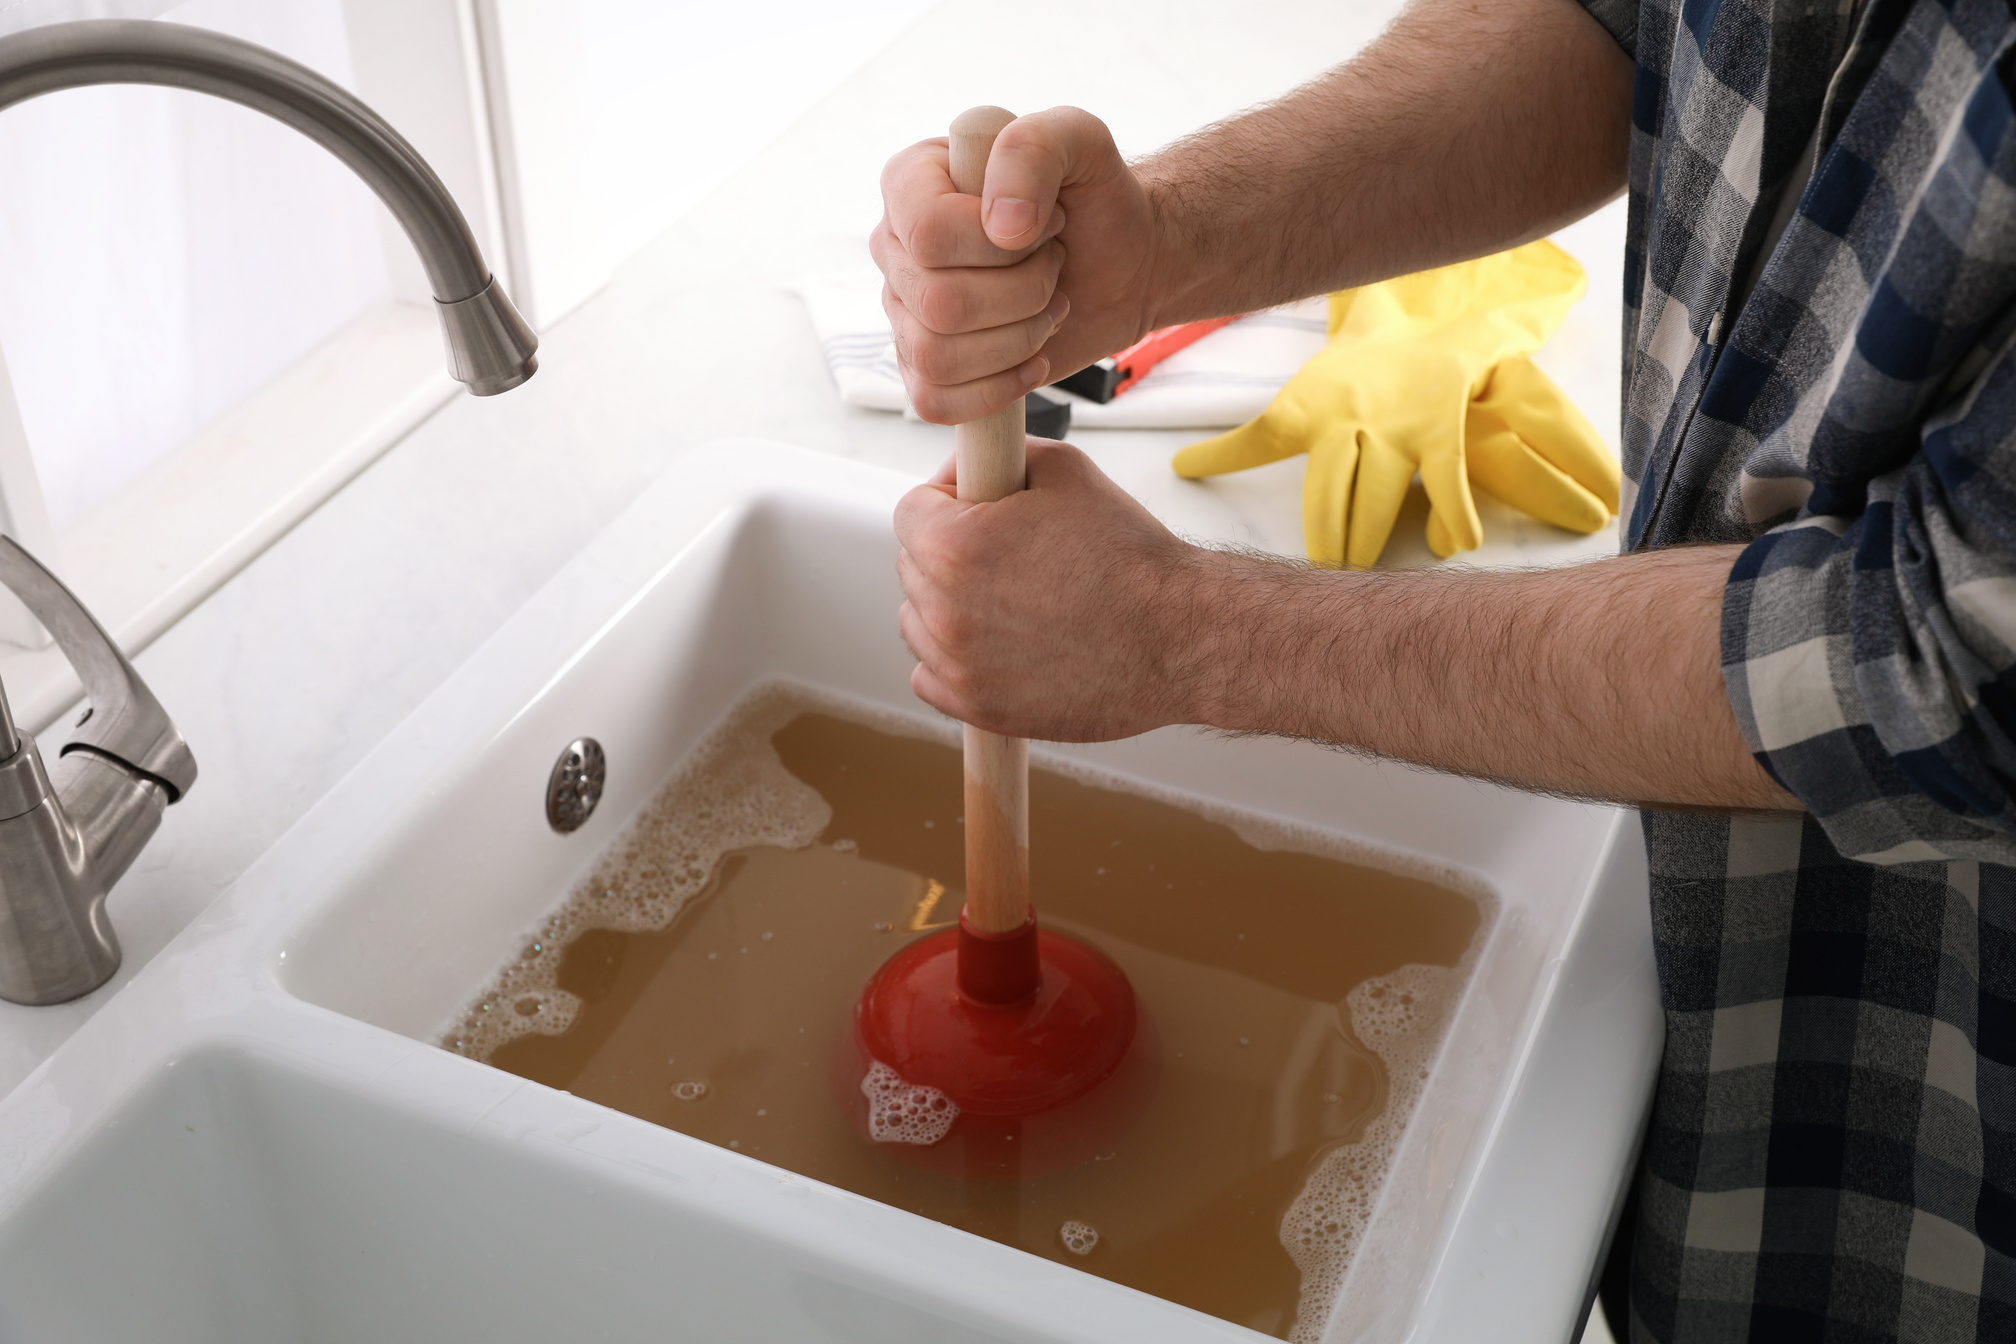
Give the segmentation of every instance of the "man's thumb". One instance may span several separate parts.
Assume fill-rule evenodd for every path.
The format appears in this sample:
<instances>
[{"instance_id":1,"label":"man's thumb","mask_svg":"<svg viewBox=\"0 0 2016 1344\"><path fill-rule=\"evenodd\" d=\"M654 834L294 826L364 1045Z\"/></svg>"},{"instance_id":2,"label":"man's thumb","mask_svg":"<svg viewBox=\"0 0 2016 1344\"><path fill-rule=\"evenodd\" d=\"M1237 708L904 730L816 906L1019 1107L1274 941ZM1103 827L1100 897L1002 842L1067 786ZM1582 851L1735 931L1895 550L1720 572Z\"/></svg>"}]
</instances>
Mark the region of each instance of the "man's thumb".
<instances>
[{"instance_id":1,"label":"man's thumb","mask_svg":"<svg viewBox=\"0 0 2016 1344\"><path fill-rule=\"evenodd\" d=\"M1078 108L1060 107L1018 118L999 133L989 157L982 196L981 219L991 241L1006 250L1019 250L1039 241L1050 221L1063 187L1119 162L1119 153L1104 122Z\"/></svg>"}]
</instances>

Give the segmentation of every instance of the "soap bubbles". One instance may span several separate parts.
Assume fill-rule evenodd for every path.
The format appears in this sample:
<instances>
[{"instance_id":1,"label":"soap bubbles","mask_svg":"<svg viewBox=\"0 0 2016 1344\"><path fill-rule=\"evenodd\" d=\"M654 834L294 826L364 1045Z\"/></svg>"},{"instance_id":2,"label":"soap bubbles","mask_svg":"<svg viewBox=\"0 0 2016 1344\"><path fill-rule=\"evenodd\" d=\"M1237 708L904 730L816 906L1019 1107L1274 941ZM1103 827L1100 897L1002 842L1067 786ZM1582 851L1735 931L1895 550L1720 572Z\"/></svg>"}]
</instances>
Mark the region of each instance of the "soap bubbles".
<instances>
[{"instance_id":1,"label":"soap bubbles","mask_svg":"<svg viewBox=\"0 0 2016 1344\"><path fill-rule=\"evenodd\" d=\"M941 1090L906 1081L891 1067L874 1061L859 1086L869 1105L869 1133L873 1141L931 1146L942 1140L961 1111Z\"/></svg>"},{"instance_id":2,"label":"soap bubbles","mask_svg":"<svg viewBox=\"0 0 2016 1344\"><path fill-rule=\"evenodd\" d=\"M1340 1143L1324 1154L1282 1218L1280 1240L1301 1273L1301 1310L1289 1338L1297 1344L1315 1340L1369 1219L1372 1200L1425 1083L1446 1022L1463 982L1462 970L1411 963L1390 974L1365 980L1345 997L1352 1033L1382 1061L1387 1077L1387 1103L1355 1142Z\"/></svg>"},{"instance_id":3,"label":"soap bubbles","mask_svg":"<svg viewBox=\"0 0 2016 1344\"><path fill-rule=\"evenodd\" d=\"M763 845L795 849L810 845L831 820L831 808L818 793L786 770L769 739L806 708L812 699L795 688L773 684L751 694L697 748L641 813L610 845L556 911L541 921L441 1039L444 1047L483 1060L506 1042L529 1033L560 1035L574 1024L581 1003L558 985L560 968L567 945L590 928L636 933L667 928L687 903L707 887L720 860L732 850Z\"/></svg>"}]
</instances>

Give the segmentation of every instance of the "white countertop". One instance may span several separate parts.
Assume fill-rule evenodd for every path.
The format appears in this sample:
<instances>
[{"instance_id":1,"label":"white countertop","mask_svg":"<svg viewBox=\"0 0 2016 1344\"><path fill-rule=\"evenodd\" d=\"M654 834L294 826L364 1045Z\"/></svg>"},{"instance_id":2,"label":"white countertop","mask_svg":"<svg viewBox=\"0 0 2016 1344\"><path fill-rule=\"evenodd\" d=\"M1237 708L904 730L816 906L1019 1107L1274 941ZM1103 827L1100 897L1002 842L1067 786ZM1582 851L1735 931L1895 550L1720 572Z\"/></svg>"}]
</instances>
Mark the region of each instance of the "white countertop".
<instances>
[{"instance_id":1,"label":"white countertop","mask_svg":"<svg viewBox=\"0 0 2016 1344\"><path fill-rule=\"evenodd\" d=\"M135 662L192 744L202 776L109 899L126 962L110 984L74 1003L42 1009L0 1004L0 1095L12 1088L159 951L671 460L725 437L757 435L924 474L950 453L952 431L840 405L791 282L807 273L861 262L878 207L877 172L891 152L939 130L964 106L992 102L1021 110L1071 102L1105 117L1125 151L1138 154L1307 79L1369 41L1396 5L1308 0L1229 6L1194 0L1121 8L1039 0L1010 34L978 0L947 0L624 268L609 287L543 336L540 375L504 397L455 400L150 646ZM1167 469L1168 456L1200 433L1108 430L1072 438L1173 528L1197 538L1298 555L1300 459L1205 483L1182 482ZM1602 430L1617 425L1622 203L1558 236L1590 271L1591 291L1539 358ZM1471 564L1545 564L1614 551L1615 532L1571 538L1479 500L1488 539ZM1418 497L1397 528L1389 562L1425 563Z\"/></svg>"}]
</instances>

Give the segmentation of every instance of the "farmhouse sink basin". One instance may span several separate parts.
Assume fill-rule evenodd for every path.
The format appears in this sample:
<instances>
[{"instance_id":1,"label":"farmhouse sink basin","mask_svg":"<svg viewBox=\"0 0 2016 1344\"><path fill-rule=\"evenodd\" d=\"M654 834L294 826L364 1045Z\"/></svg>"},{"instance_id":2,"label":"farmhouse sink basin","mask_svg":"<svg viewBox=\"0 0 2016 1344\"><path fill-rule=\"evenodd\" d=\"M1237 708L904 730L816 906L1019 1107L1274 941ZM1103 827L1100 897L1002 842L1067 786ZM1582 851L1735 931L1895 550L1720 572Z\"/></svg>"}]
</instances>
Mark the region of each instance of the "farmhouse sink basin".
<instances>
[{"instance_id":1,"label":"farmhouse sink basin","mask_svg":"<svg viewBox=\"0 0 2016 1344\"><path fill-rule=\"evenodd\" d=\"M910 480L827 456L756 442L722 442L682 458L168 949L0 1105L0 1339L15 1342L358 1340L1196 1341L1264 1339L1251 1331L801 1177L457 1056L431 1044L491 972L744 692L780 678L920 719L899 640L889 513ZM1629 815L1361 760L1307 744L1164 730L1125 742L1035 752L1349 841L1364 852L1453 873L1495 901L1468 982L1323 1331L1324 1340L1563 1341L1577 1328L1644 1116L1661 1041L1637 824ZM608 750L606 794L587 824L564 836L546 824L545 785L558 751L586 735Z\"/></svg>"}]
</instances>

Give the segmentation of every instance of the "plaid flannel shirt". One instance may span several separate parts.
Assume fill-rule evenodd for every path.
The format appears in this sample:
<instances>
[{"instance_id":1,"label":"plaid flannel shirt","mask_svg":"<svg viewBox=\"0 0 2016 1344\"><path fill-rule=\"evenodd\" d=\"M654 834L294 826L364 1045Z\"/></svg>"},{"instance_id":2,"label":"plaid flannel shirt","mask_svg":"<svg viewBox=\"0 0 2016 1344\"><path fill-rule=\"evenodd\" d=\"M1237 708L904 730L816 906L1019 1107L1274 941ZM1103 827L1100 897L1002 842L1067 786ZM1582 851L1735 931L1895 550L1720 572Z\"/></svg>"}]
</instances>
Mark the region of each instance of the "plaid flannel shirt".
<instances>
[{"instance_id":1,"label":"plaid flannel shirt","mask_svg":"<svg viewBox=\"0 0 2016 1344\"><path fill-rule=\"evenodd\" d=\"M2016 349L2015 23L2007 0L1869 0L1860 12L1843 0L1583 0L1636 60L1626 292L1624 448L1626 547L1743 542L1723 603L1724 672L1732 705L1760 763L1809 807L1805 819L1727 819L1646 813L1655 942L1668 1025L1667 1053L1640 1174L1631 1291L1633 1341L2016 1341ZM1778 206L1816 133L1824 151L1775 249L1761 257Z\"/></svg>"}]
</instances>

